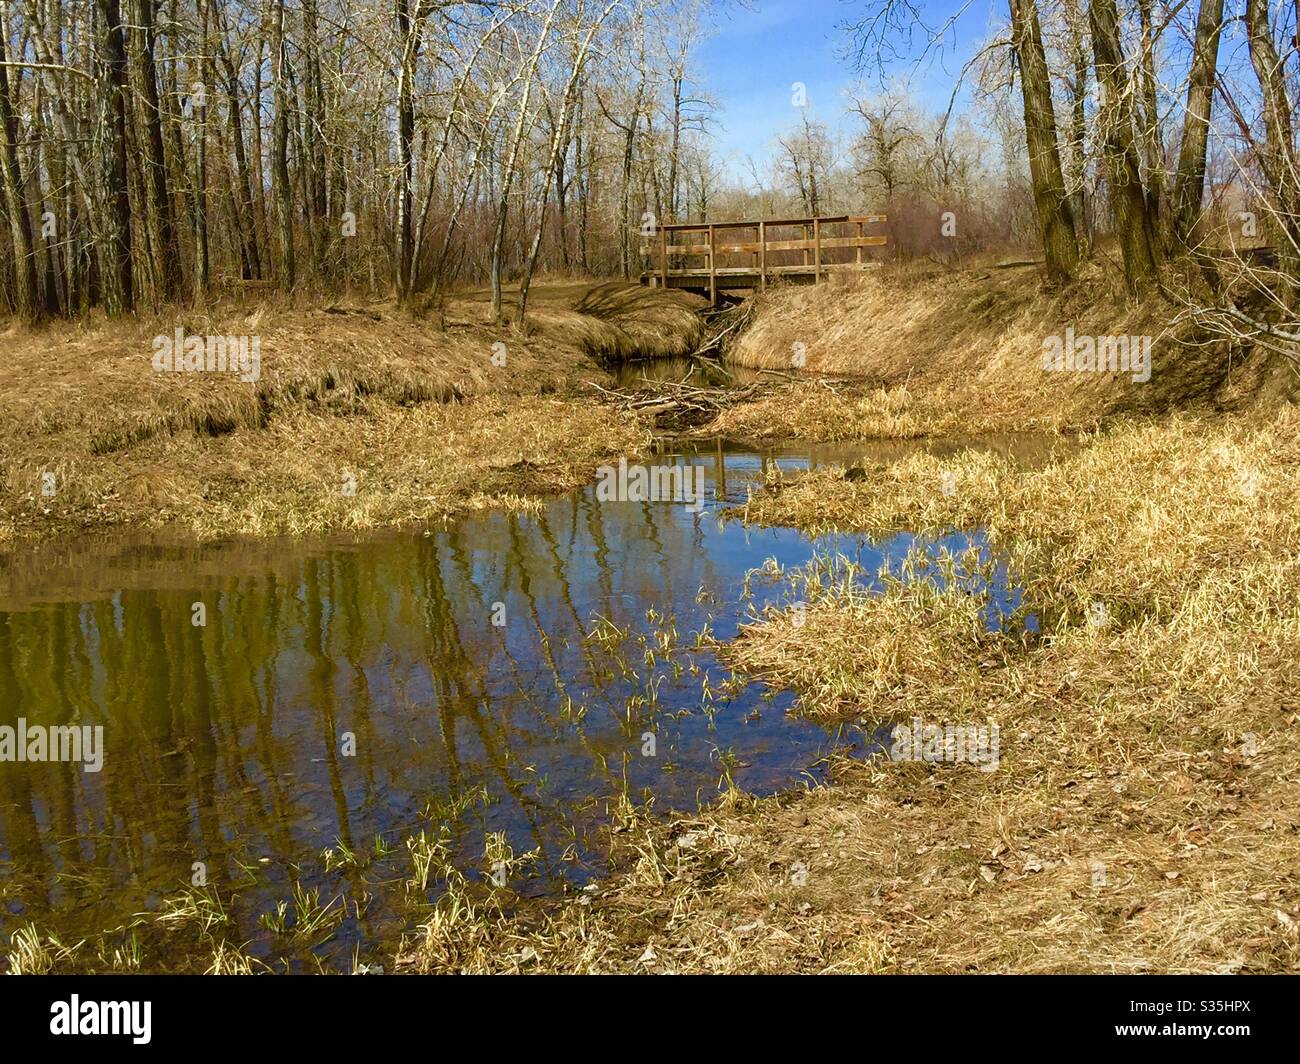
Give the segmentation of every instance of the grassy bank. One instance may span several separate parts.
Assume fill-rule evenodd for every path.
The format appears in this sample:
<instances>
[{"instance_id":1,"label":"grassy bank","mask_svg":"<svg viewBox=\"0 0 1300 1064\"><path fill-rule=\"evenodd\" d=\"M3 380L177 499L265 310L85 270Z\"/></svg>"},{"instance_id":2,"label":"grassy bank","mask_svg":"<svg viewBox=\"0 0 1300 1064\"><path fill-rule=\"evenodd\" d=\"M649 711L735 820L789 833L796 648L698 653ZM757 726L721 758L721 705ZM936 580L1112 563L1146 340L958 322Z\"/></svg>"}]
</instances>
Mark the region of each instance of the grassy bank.
<instances>
[{"instance_id":1,"label":"grassy bank","mask_svg":"<svg viewBox=\"0 0 1300 1064\"><path fill-rule=\"evenodd\" d=\"M704 329L693 297L624 285L553 284L536 286L527 324L490 322L485 291L453 297L437 320L412 318L383 303L306 308L286 301L139 317L126 322L57 323L36 331L13 326L0 337L6 368L0 378L0 544L44 534L110 527L174 527L201 536L321 532L414 522L486 504L518 505L520 497L577 486L603 456L638 453L648 424L596 399L586 383L605 379L601 367L631 357L678 357L696 347ZM903 266L813 287L778 287L759 299L727 352L732 363L764 373L767 386L698 429L699 433L760 441L795 437L828 441L1092 428L1115 416L1165 413L1174 409L1248 409L1273 400L1291 386L1286 370L1254 357L1234 362L1167 327L1172 308L1155 302L1130 305L1091 278L1064 292L1043 293L1034 271ZM1154 336L1151 381L1140 385L1118 374L1047 374L1041 369L1042 338L1068 326L1083 331ZM157 373L152 364L154 339L185 335L257 336L262 356L256 381L234 372ZM790 365L797 344L805 366Z\"/></svg>"},{"instance_id":2,"label":"grassy bank","mask_svg":"<svg viewBox=\"0 0 1300 1064\"><path fill-rule=\"evenodd\" d=\"M795 437L828 441L886 437L894 438L1090 427L1116 415L1163 414L1177 409L1236 410L1270 402L1294 388L1294 375L1277 361L1257 356L1245 357L1198 344L1187 326L1175 323L1177 309L1156 296L1137 303L1110 288L1099 266L1067 289L1047 293L1034 269L954 268L920 263L886 267L859 279L841 277L823 285L778 287L758 299L749 327L731 346L727 356L735 365L798 378L822 374L848 378L829 387L821 381L799 380L792 388L725 412L710 429L733 437L759 440ZM1078 336L1151 336L1150 380L1135 382L1133 373L1047 373L1042 365L1045 336L1062 336L1068 327Z\"/></svg>"},{"instance_id":3,"label":"grassy bank","mask_svg":"<svg viewBox=\"0 0 1300 1064\"><path fill-rule=\"evenodd\" d=\"M36 331L15 327L4 334L0 408L0 543L37 534L119 525L138 527L173 525L202 536L310 532L421 520L473 505L575 486L603 456L635 452L644 434L631 420L586 399L583 381L603 378L602 363L639 355L679 355L694 348L702 326L690 297L620 285L565 285L537 286L526 326L490 323L485 293L472 292L451 300L442 322L412 318L384 304L303 309L288 303L149 316L118 323L55 324ZM153 339L179 330L187 336L258 336L261 360L257 380L243 380L238 372L156 372ZM349 476L356 480L355 495L343 490Z\"/></svg>"},{"instance_id":4,"label":"grassy bank","mask_svg":"<svg viewBox=\"0 0 1300 1064\"><path fill-rule=\"evenodd\" d=\"M860 530L985 528L1025 591L1023 610L1000 630L987 629L984 594L896 578L871 595L831 564L788 575L805 608L760 617L728 651L734 663L801 692L801 711L828 720L859 721L867 731L898 721L999 725L1002 749L995 772L960 763L840 762L832 786L759 803L734 796L698 815L666 824L636 821L612 838L621 871L589 895L554 910L507 914L495 898L447 900L403 958L414 969L598 971L1286 971L1300 965L1300 702L1300 523L1300 419L1290 410L1269 420L1177 417L1165 422L1121 425L1034 471L985 454L942 463L924 455L847 480L841 471L821 471L770 491L748 508L749 520ZM989 562L962 557L941 563L952 573L989 577Z\"/></svg>"}]
</instances>

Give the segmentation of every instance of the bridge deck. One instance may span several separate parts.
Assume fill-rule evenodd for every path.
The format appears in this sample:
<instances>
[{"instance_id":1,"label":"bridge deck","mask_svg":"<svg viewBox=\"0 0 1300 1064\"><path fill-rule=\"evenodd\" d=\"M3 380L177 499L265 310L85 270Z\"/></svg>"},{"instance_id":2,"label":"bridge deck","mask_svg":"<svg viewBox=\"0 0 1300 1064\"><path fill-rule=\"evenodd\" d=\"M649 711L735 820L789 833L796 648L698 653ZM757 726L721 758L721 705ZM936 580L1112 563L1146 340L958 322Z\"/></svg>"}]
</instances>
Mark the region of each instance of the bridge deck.
<instances>
[{"instance_id":1,"label":"bridge deck","mask_svg":"<svg viewBox=\"0 0 1300 1064\"><path fill-rule=\"evenodd\" d=\"M863 227L887 220L882 214L711 223L677 224L659 227L649 239L657 241L642 246L643 256L655 259L641 277L641 283L652 287L681 288L699 291L716 304L718 291L763 290L771 277L812 284L835 272L866 270L878 264L871 256L864 257L864 249L888 246L886 235L864 235ZM675 238L680 234L704 234L706 241L682 242ZM802 237L792 237L791 232L802 232Z\"/></svg>"}]
</instances>

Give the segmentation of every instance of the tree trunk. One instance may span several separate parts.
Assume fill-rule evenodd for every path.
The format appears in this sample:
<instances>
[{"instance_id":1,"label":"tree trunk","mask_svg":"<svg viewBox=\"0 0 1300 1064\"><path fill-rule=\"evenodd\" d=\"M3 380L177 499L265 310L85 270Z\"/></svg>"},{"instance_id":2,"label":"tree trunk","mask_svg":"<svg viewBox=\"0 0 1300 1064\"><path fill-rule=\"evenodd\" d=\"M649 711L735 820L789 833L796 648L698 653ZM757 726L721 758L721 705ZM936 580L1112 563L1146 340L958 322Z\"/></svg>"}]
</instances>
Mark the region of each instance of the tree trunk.
<instances>
[{"instance_id":1,"label":"tree trunk","mask_svg":"<svg viewBox=\"0 0 1300 1064\"><path fill-rule=\"evenodd\" d=\"M244 279L260 279L262 275L261 261L257 234L258 228L243 126L242 99L239 71L232 59L220 4L215 8L217 34L220 50L220 58L225 74L227 98L231 125L231 137L236 166L234 200L241 252L241 272Z\"/></svg>"},{"instance_id":2,"label":"tree trunk","mask_svg":"<svg viewBox=\"0 0 1300 1064\"><path fill-rule=\"evenodd\" d=\"M292 226L293 194L288 165L289 118L286 90L287 68L286 44L284 34L284 0L273 0L272 25L274 128L272 168L281 256L281 284L288 291L296 286L296 267Z\"/></svg>"},{"instance_id":3,"label":"tree trunk","mask_svg":"<svg viewBox=\"0 0 1300 1064\"><path fill-rule=\"evenodd\" d=\"M639 81L628 123L623 124L605 111L606 115L623 134L620 195L619 244L621 275L625 281L630 278L631 248L631 197L633 162L635 157L635 140L645 93L645 79L643 75Z\"/></svg>"},{"instance_id":4,"label":"tree trunk","mask_svg":"<svg viewBox=\"0 0 1300 1064\"><path fill-rule=\"evenodd\" d=\"M557 222L561 263L564 270L568 271L571 264L568 235L568 210L569 176L567 168L567 159L572 139L572 123L562 118L565 123L566 131L563 143L555 162L555 179L557 210ZM569 113L576 112L576 105L572 105Z\"/></svg>"},{"instance_id":5,"label":"tree trunk","mask_svg":"<svg viewBox=\"0 0 1300 1064\"><path fill-rule=\"evenodd\" d=\"M1065 13L1069 38L1069 55L1072 67L1070 126L1070 147L1068 167L1071 212L1080 256L1087 256L1091 244L1091 227L1089 221L1089 204L1087 195L1086 114L1089 62L1085 20L1078 0L1066 0Z\"/></svg>"},{"instance_id":6,"label":"tree trunk","mask_svg":"<svg viewBox=\"0 0 1300 1064\"><path fill-rule=\"evenodd\" d=\"M1076 187L1072 195L1071 212L1080 253L1086 255L1091 247L1092 235L1090 220L1090 208L1087 185L1086 140L1086 110L1088 59L1081 40L1074 61L1076 85L1072 98L1071 135L1076 146L1075 153L1073 182Z\"/></svg>"},{"instance_id":7,"label":"tree trunk","mask_svg":"<svg viewBox=\"0 0 1300 1064\"><path fill-rule=\"evenodd\" d=\"M174 200L173 213L178 233L183 219L187 219L191 233L196 227L196 208L185 141L182 134L183 118L180 108L182 93L179 84L179 63L174 61L163 65L158 75L163 92L161 103L164 138L170 148L171 165L169 187ZM181 24L181 0L169 0L169 23L170 51L173 58L188 51L185 28Z\"/></svg>"},{"instance_id":8,"label":"tree trunk","mask_svg":"<svg viewBox=\"0 0 1300 1064\"><path fill-rule=\"evenodd\" d=\"M1185 246L1191 242L1195 225L1200 216L1203 199L1209 127L1220 37L1223 21L1223 0L1201 0L1188 85L1186 105L1177 172L1173 193L1171 228L1174 239Z\"/></svg>"},{"instance_id":9,"label":"tree trunk","mask_svg":"<svg viewBox=\"0 0 1300 1064\"><path fill-rule=\"evenodd\" d=\"M1141 140L1146 163L1145 188L1153 229L1158 234L1162 216L1161 212L1166 176L1166 168L1159 122L1155 61L1155 43L1150 0L1138 0L1142 55L1141 69L1142 79Z\"/></svg>"},{"instance_id":10,"label":"tree trunk","mask_svg":"<svg viewBox=\"0 0 1300 1064\"><path fill-rule=\"evenodd\" d=\"M51 135L47 143L42 135L42 151L49 178L48 187L40 189L40 200L37 205L38 215L42 220L42 244L48 257L49 273L46 282L45 309L47 313L65 315L71 312L68 275L67 250L72 246L70 228L59 224L59 192L66 187L68 179L66 161L60 146ZM38 108L43 129L52 132L56 125L47 103L43 101ZM47 210L53 217L55 230L51 233L45 233L44 222Z\"/></svg>"},{"instance_id":11,"label":"tree trunk","mask_svg":"<svg viewBox=\"0 0 1300 1064\"><path fill-rule=\"evenodd\" d=\"M625 128L621 176L620 217L620 259L621 275L624 280L630 279L630 212L632 167L634 155L635 132L638 115L634 112L631 123Z\"/></svg>"},{"instance_id":12,"label":"tree trunk","mask_svg":"<svg viewBox=\"0 0 1300 1064\"><path fill-rule=\"evenodd\" d=\"M7 64L8 27L0 19L0 133L4 138L3 157L0 161L7 211L13 243L17 311L23 319L34 322L42 316L38 288L33 230L24 192L25 186L18 149L19 128L10 92Z\"/></svg>"},{"instance_id":13,"label":"tree trunk","mask_svg":"<svg viewBox=\"0 0 1300 1064\"><path fill-rule=\"evenodd\" d=\"M106 242L103 255L104 271L104 303L110 315L128 312L134 307L131 225L126 118L127 62L119 0L97 0L102 19L101 36L103 79L103 102L107 120L104 168L107 190Z\"/></svg>"},{"instance_id":14,"label":"tree trunk","mask_svg":"<svg viewBox=\"0 0 1300 1064\"><path fill-rule=\"evenodd\" d=\"M304 165L306 173L308 217L310 221L313 264L319 271L324 259L327 216L327 191L323 141L323 131L325 123L323 87L320 59L317 0L303 0L302 9L305 71L303 75L304 101Z\"/></svg>"},{"instance_id":15,"label":"tree trunk","mask_svg":"<svg viewBox=\"0 0 1300 1064\"><path fill-rule=\"evenodd\" d=\"M682 120L682 96L683 78L680 73L674 72L672 83L673 100L668 183L668 221L672 223L677 221L678 193L678 178L681 128Z\"/></svg>"},{"instance_id":16,"label":"tree trunk","mask_svg":"<svg viewBox=\"0 0 1300 1064\"><path fill-rule=\"evenodd\" d=\"M1295 147L1293 119L1294 105L1290 99L1282 63L1272 35L1268 0L1246 0L1245 19L1250 56L1260 86L1267 141L1260 161L1271 196L1270 213L1276 234L1279 274L1289 279L1290 291L1286 296L1288 305L1294 306L1300 282L1300 166Z\"/></svg>"},{"instance_id":17,"label":"tree trunk","mask_svg":"<svg viewBox=\"0 0 1300 1064\"><path fill-rule=\"evenodd\" d=\"M545 172L543 188L539 201L538 221L534 235L526 256L521 278L518 304L520 321L525 319L530 282L537 261L544 228L545 210L558 160L567 142L567 122L580 81L587 55L596 33L621 0L611 0L600 17L590 28L575 54L560 113L559 126L554 130Z\"/></svg>"},{"instance_id":18,"label":"tree trunk","mask_svg":"<svg viewBox=\"0 0 1300 1064\"><path fill-rule=\"evenodd\" d=\"M587 236L590 207L589 199L591 163L584 150L584 129L585 109L580 95L577 105L575 124L575 174L579 203L578 232L579 260L583 273L590 274L589 253ZM591 150L589 143L586 151Z\"/></svg>"},{"instance_id":19,"label":"tree trunk","mask_svg":"<svg viewBox=\"0 0 1300 1064\"><path fill-rule=\"evenodd\" d=\"M263 69L263 41L260 37L254 42L255 52L253 86L250 101L251 121L251 133L254 165L251 176L255 191L256 223L260 229L262 246L266 252L264 265L268 271L271 267L271 225L266 196L266 180L263 124L261 120L264 92Z\"/></svg>"},{"instance_id":20,"label":"tree trunk","mask_svg":"<svg viewBox=\"0 0 1300 1064\"><path fill-rule=\"evenodd\" d=\"M514 129L503 173L492 248L491 269L491 316L493 321L500 321L502 309L502 256L509 199L518 162L519 153L525 134L531 92L538 65L561 1L554 0L540 29L537 42L524 74L524 86L519 106L519 116Z\"/></svg>"},{"instance_id":21,"label":"tree trunk","mask_svg":"<svg viewBox=\"0 0 1300 1064\"><path fill-rule=\"evenodd\" d=\"M181 287L181 265L179 241L168 183L156 65L155 0L139 0L138 7L139 76L143 91L143 107L146 129L146 153L145 164L149 177L148 187L160 245L159 250L158 274L162 283L160 295L164 301L171 302L178 297Z\"/></svg>"},{"instance_id":22,"label":"tree trunk","mask_svg":"<svg viewBox=\"0 0 1300 1064\"><path fill-rule=\"evenodd\" d=\"M1020 66L1024 117L1032 188L1044 250L1048 281L1053 284L1065 283L1076 274L1079 256L1076 229L1064 183L1058 147L1049 71L1045 59L1036 0L1010 0L1012 43Z\"/></svg>"},{"instance_id":23,"label":"tree trunk","mask_svg":"<svg viewBox=\"0 0 1300 1064\"><path fill-rule=\"evenodd\" d=\"M1156 250L1155 229L1148 196L1142 182L1138 150L1135 141L1133 108L1127 91L1124 58L1120 45L1116 0L1091 0L1090 19L1098 84L1102 92L1101 125L1113 219L1121 249L1126 282L1131 291L1138 292L1152 284L1156 277Z\"/></svg>"},{"instance_id":24,"label":"tree trunk","mask_svg":"<svg viewBox=\"0 0 1300 1064\"><path fill-rule=\"evenodd\" d=\"M397 292L399 302L405 303L410 299L415 272L413 221L413 164L412 145L414 133L414 102L413 87L420 44L418 20L413 27L409 0L396 0L395 13L402 50L398 89L398 156L397 231L398 237L397 260Z\"/></svg>"},{"instance_id":25,"label":"tree trunk","mask_svg":"<svg viewBox=\"0 0 1300 1064\"><path fill-rule=\"evenodd\" d=\"M209 51L209 0L198 0L200 16L200 53L203 57L199 63L199 84L200 100L191 99L191 116L196 125L196 161L194 196L195 204L195 259L196 273L195 286L198 294L206 295L210 282L209 216L207 139L209 101L208 97L209 67L206 57Z\"/></svg>"}]
</instances>

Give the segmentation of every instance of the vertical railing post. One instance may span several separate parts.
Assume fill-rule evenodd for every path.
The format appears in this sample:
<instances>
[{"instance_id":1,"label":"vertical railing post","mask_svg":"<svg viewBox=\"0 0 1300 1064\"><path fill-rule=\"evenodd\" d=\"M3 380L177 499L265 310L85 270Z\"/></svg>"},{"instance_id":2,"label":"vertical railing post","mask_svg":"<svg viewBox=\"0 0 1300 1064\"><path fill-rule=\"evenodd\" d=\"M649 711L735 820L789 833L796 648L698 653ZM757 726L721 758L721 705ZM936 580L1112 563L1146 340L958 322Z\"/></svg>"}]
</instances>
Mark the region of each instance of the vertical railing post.
<instances>
[{"instance_id":1,"label":"vertical railing post","mask_svg":"<svg viewBox=\"0 0 1300 1064\"><path fill-rule=\"evenodd\" d=\"M668 243L667 238L668 234L667 229L661 226L659 231L660 239L660 286L665 289L668 287Z\"/></svg>"},{"instance_id":2,"label":"vertical railing post","mask_svg":"<svg viewBox=\"0 0 1300 1064\"><path fill-rule=\"evenodd\" d=\"M759 222L760 268L760 290L765 292L766 286L766 224L763 220Z\"/></svg>"},{"instance_id":3,"label":"vertical railing post","mask_svg":"<svg viewBox=\"0 0 1300 1064\"><path fill-rule=\"evenodd\" d=\"M863 223L859 220L856 225L856 229L857 245L855 249L856 253L855 263L860 268L863 260L862 255L862 251Z\"/></svg>"},{"instance_id":4,"label":"vertical railing post","mask_svg":"<svg viewBox=\"0 0 1300 1064\"><path fill-rule=\"evenodd\" d=\"M710 224L708 228L709 252L709 279L710 301L711 306L716 306L717 302L715 251L715 233L714 226Z\"/></svg>"},{"instance_id":5,"label":"vertical railing post","mask_svg":"<svg viewBox=\"0 0 1300 1064\"><path fill-rule=\"evenodd\" d=\"M820 282L821 264L821 226L820 219L814 219L813 225L814 237L814 279L815 283Z\"/></svg>"}]
</instances>

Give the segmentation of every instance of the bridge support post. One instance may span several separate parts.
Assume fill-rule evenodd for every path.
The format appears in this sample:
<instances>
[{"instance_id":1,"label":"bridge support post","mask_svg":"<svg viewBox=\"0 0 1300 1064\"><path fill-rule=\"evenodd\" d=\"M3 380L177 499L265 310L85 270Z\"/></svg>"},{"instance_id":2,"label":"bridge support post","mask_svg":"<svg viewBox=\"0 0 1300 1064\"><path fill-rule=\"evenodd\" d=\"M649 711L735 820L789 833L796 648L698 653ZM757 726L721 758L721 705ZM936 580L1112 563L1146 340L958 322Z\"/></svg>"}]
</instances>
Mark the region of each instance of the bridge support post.
<instances>
[{"instance_id":1,"label":"bridge support post","mask_svg":"<svg viewBox=\"0 0 1300 1064\"><path fill-rule=\"evenodd\" d=\"M709 263L709 297L711 306L717 306L717 283L715 259L715 231L713 225L708 225L708 231L709 251L708 255Z\"/></svg>"}]
</instances>

